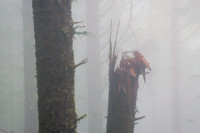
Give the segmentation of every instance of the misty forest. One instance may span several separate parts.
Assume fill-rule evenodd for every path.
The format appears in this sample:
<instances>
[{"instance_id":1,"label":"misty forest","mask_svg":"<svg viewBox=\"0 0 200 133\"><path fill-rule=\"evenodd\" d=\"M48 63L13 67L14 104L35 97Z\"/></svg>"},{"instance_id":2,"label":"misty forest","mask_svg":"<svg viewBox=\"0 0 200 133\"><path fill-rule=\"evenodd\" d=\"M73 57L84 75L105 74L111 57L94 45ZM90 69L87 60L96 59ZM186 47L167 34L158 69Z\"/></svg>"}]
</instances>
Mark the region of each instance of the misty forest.
<instances>
[{"instance_id":1,"label":"misty forest","mask_svg":"<svg viewBox=\"0 0 200 133\"><path fill-rule=\"evenodd\" d=\"M0 0L0 122L0 133L200 133L200 128L200 39L200 0Z\"/></svg>"}]
</instances>

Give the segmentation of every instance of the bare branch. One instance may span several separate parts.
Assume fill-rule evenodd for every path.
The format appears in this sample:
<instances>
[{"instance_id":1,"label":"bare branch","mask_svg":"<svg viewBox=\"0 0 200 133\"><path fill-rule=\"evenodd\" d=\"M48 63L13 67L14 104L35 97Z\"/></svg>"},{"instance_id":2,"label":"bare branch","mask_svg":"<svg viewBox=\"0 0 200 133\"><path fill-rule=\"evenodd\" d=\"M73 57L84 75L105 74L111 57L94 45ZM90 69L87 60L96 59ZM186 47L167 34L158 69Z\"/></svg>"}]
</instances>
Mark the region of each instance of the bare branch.
<instances>
[{"instance_id":1,"label":"bare branch","mask_svg":"<svg viewBox=\"0 0 200 133\"><path fill-rule=\"evenodd\" d=\"M82 22L73 22L74 26L76 24L84 23L84 21L80 21Z\"/></svg>"},{"instance_id":2,"label":"bare branch","mask_svg":"<svg viewBox=\"0 0 200 133\"><path fill-rule=\"evenodd\" d=\"M136 118L135 117L135 121L141 120L142 119L146 117L144 116Z\"/></svg>"},{"instance_id":3,"label":"bare branch","mask_svg":"<svg viewBox=\"0 0 200 133\"><path fill-rule=\"evenodd\" d=\"M82 116L77 119L76 122L78 122L83 119L88 115L86 114Z\"/></svg>"},{"instance_id":4,"label":"bare branch","mask_svg":"<svg viewBox=\"0 0 200 133\"><path fill-rule=\"evenodd\" d=\"M88 62L88 58L85 59L81 61L81 62L74 66L74 69L80 66L81 65L86 64Z\"/></svg>"}]
</instances>

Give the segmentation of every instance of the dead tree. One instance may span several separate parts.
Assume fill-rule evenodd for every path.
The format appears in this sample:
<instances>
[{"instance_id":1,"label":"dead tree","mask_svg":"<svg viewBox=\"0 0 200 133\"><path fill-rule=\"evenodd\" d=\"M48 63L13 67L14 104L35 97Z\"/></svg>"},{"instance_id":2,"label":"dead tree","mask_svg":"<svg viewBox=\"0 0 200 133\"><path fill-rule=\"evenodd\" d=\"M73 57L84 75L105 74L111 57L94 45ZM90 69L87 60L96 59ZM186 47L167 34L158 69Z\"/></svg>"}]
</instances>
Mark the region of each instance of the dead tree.
<instances>
[{"instance_id":1,"label":"dead tree","mask_svg":"<svg viewBox=\"0 0 200 133\"><path fill-rule=\"evenodd\" d=\"M139 52L135 51L126 52L122 54L121 60L118 67L115 69L116 64L117 56L115 53L116 44L116 40L115 43L114 50L112 50L112 46L111 37L110 40L110 44L109 65L109 101L108 106L107 127L107 133L134 133L134 127L136 123L136 121L141 119L145 117L136 118L135 115L137 111L136 102L137 100L138 82L139 75L143 74L144 81L146 79L145 76L145 68L147 68L151 70L148 63L144 57ZM127 54L131 52L131 56Z\"/></svg>"}]
</instances>

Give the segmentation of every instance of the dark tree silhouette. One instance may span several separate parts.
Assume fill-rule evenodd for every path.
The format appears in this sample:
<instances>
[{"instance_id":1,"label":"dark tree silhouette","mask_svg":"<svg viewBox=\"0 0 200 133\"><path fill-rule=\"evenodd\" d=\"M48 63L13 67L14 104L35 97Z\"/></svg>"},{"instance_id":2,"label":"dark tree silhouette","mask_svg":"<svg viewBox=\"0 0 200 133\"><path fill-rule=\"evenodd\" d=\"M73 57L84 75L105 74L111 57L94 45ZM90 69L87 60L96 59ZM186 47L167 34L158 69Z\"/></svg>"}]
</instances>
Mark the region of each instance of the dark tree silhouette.
<instances>
[{"instance_id":1,"label":"dark tree silhouette","mask_svg":"<svg viewBox=\"0 0 200 133\"><path fill-rule=\"evenodd\" d=\"M38 100L39 122L39 133L75 133L76 125L77 122L75 110L74 93L74 70L76 66L74 64L73 45L73 36L74 34L73 23L71 15L71 0L33 0L34 27L35 35L36 59L37 80L38 94Z\"/></svg>"}]
</instances>

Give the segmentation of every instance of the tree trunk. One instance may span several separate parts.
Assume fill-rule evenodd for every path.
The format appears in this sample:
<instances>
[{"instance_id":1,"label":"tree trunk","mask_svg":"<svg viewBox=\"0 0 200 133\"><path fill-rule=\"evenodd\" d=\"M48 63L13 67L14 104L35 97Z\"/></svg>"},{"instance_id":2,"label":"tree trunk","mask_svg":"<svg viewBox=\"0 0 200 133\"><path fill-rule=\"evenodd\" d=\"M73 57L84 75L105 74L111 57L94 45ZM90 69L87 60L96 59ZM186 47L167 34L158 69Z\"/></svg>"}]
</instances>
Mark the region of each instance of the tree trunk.
<instances>
[{"instance_id":1,"label":"tree trunk","mask_svg":"<svg viewBox=\"0 0 200 133\"><path fill-rule=\"evenodd\" d=\"M136 101L138 86L138 76L136 79L132 79L133 81L131 84L131 88L134 88L132 89L126 89L128 88L124 89L129 91L125 92L123 90L119 91L119 81L120 75L115 72L114 69L113 65L110 66L109 75L109 85L110 83L109 90L109 100L108 107L107 126L107 132L105 133L133 133L134 131L135 110L136 106Z\"/></svg>"},{"instance_id":2,"label":"tree trunk","mask_svg":"<svg viewBox=\"0 0 200 133\"><path fill-rule=\"evenodd\" d=\"M39 133L76 133L76 123L77 123L75 110L74 93L74 71L75 67L74 63L73 46L73 23L71 15L71 0L33 0L34 28L35 33L36 59L37 80L38 94L38 101L39 123Z\"/></svg>"},{"instance_id":3,"label":"tree trunk","mask_svg":"<svg viewBox=\"0 0 200 133\"><path fill-rule=\"evenodd\" d=\"M115 70L115 66L117 58L117 56L113 54L113 55L114 56L110 56L109 75L109 99L108 106L107 127L107 132L105 133L134 133L135 121L136 121L145 117L136 118L135 115L137 111L136 100L137 102L138 82L138 78L141 73L141 66L138 64L141 64L140 61L133 57L128 57L122 56L122 58L119 66L120 67ZM135 57L138 55L134 55ZM110 54L111 55L111 51Z\"/></svg>"},{"instance_id":4,"label":"tree trunk","mask_svg":"<svg viewBox=\"0 0 200 133\"><path fill-rule=\"evenodd\" d=\"M27 133L36 133L38 129L38 123L37 102L37 91L36 87L35 70L35 66L34 47L34 40L33 29L32 10L32 0L23 0L23 37L24 57L24 82L25 102L25 127L24 132Z\"/></svg>"},{"instance_id":5,"label":"tree trunk","mask_svg":"<svg viewBox=\"0 0 200 133\"><path fill-rule=\"evenodd\" d=\"M101 69L100 52L100 48L99 21L99 5L100 1L98 0L87 0L87 25L88 31L93 33L96 36L93 38L89 38L87 41L87 54L89 59L88 64L88 101L89 103L88 108L89 116L88 114L89 124L89 133L102 133L103 131L103 126L102 101L101 103L102 99L103 90L101 87Z\"/></svg>"},{"instance_id":6,"label":"tree trunk","mask_svg":"<svg viewBox=\"0 0 200 133\"><path fill-rule=\"evenodd\" d=\"M118 91L119 75L118 75L115 73L113 73L110 80L111 85L110 88L111 89L109 93L109 104L107 126L107 133L133 133L134 131L134 125L135 113L136 101L137 89L138 89L137 85L137 81L136 81L132 84L132 88L135 83L135 85L134 89L130 90L127 93Z\"/></svg>"}]
</instances>

